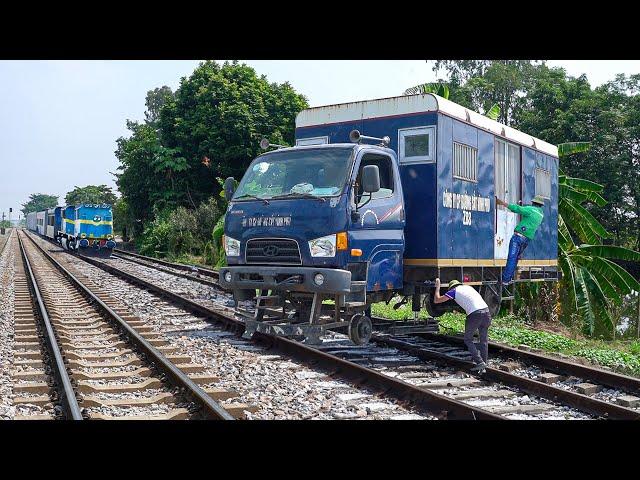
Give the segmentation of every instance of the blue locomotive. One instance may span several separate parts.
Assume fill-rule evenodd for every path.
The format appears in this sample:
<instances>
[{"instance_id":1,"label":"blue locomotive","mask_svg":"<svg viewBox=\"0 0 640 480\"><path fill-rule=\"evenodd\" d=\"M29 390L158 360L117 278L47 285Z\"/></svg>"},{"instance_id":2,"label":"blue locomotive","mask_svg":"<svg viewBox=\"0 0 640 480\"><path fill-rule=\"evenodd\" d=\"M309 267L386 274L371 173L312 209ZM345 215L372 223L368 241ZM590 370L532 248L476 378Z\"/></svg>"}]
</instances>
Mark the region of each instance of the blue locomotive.
<instances>
[{"instance_id":1,"label":"blue locomotive","mask_svg":"<svg viewBox=\"0 0 640 480\"><path fill-rule=\"evenodd\" d=\"M113 233L113 217L111 204L81 204L77 205L60 206L39 212L32 212L27 215L27 228L62 245L67 250L76 251L84 255L106 257L110 256L116 245Z\"/></svg>"},{"instance_id":2,"label":"blue locomotive","mask_svg":"<svg viewBox=\"0 0 640 480\"><path fill-rule=\"evenodd\" d=\"M495 203L495 196L511 203L529 203L534 196L545 197L544 220L535 242L526 250L519 264L518 282L557 281L558 147L499 123L436 95L422 94L311 108L300 112L296 120L296 146L269 151L254 160L234 193L232 178L224 186L230 202L225 221L225 248L229 266L220 270L220 285L232 291L238 303L255 297L258 306L254 318L246 323L249 330L304 337L313 342L327 328L346 327L355 343L366 340L372 327L367 311L372 302L388 301L397 294L411 300L415 312L423 306L434 317L455 306L433 303L434 279L459 280L478 288L494 313L514 292L503 289L499 279L506 262L510 238L519 216Z\"/></svg>"}]
</instances>

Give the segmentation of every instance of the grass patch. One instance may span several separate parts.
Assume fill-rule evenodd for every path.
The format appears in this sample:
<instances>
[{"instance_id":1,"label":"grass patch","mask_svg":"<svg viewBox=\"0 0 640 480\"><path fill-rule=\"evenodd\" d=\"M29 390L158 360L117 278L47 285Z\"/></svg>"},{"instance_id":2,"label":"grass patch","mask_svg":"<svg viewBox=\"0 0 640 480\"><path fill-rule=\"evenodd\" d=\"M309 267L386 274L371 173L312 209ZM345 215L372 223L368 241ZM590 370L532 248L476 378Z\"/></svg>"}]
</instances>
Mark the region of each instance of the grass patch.
<instances>
[{"instance_id":1,"label":"grass patch","mask_svg":"<svg viewBox=\"0 0 640 480\"><path fill-rule=\"evenodd\" d=\"M608 367L622 373L640 376L640 341L610 341L587 339L574 339L558 334L532 329L520 318L509 315L493 319L488 335L491 340L514 346L523 345L549 352L584 358L595 364ZM392 302L388 305L381 303L372 305L372 315L395 320L412 319L413 315L410 305L405 305L394 311ZM455 312L445 314L438 318L440 333L453 334L464 332L465 314ZM419 318L428 318L427 312L421 309Z\"/></svg>"}]
</instances>

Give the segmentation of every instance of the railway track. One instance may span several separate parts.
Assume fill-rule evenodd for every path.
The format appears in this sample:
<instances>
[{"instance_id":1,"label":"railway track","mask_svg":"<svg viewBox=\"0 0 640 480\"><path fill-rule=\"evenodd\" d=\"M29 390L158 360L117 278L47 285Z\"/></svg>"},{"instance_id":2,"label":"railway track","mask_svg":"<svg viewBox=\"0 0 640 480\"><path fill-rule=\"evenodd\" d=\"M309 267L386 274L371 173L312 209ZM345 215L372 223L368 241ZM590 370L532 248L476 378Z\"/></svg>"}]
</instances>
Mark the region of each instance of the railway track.
<instances>
[{"instance_id":1,"label":"railway track","mask_svg":"<svg viewBox=\"0 0 640 480\"><path fill-rule=\"evenodd\" d=\"M570 362L554 357L490 342L490 351L493 357L488 373L485 377L524 386L527 390L556 400L563 399L569 404L606 417L619 418L638 419L640 410L640 379L593 367ZM391 345L413 351L421 347L420 357L452 362L457 366L468 367L472 366L461 337L430 333L395 337L387 335L377 335L373 340L380 344ZM150 257L137 256L144 260L140 264L154 268L154 262L158 261ZM374 322L389 323L385 319L373 318Z\"/></svg>"},{"instance_id":2,"label":"railway track","mask_svg":"<svg viewBox=\"0 0 640 480\"><path fill-rule=\"evenodd\" d=\"M285 353L300 361L312 364L357 383L365 383L387 394L444 418L595 418L640 419L640 411L634 399L639 390L637 379L532 353L492 344L492 356L500 353L483 376L471 375L469 369L472 365L460 338L435 334L403 335L375 334L371 346L357 347L338 334L317 349L286 339L259 334L254 337L255 341ZM157 268L156 259L145 257L133 261L124 255L113 260L82 259L114 275L136 284L212 322L222 324L240 334L244 328L241 320L232 317L230 308L200 295L201 287L191 291L172 284L160 286L162 274L152 274L153 270L192 280L192 275L177 275L169 268Z\"/></svg>"},{"instance_id":3,"label":"railway track","mask_svg":"<svg viewBox=\"0 0 640 480\"><path fill-rule=\"evenodd\" d=\"M259 334L254 337L257 342L267 344L304 362L313 362L329 370L338 368L341 374L356 382L368 382L404 401L413 398L414 405L420 405L445 418L639 418L637 410L550 385L538 379L525 378L514 373L491 367L483 377L469 374L471 362L462 358L466 355L465 349L425 341L413 336L376 335L372 346L358 348L338 335L317 349L286 339ZM137 274L132 267L127 272L112 265L109 261L85 259L106 271L145 288L213 321L221 322L239 333L243 330L242 322L226 313L215 310L196 299L191 299L158 285L158 276Z\"/></svg>"},{"instance_id":4,"label":"railway track","mask_svg":"<svg viewBox=\"0 0 640 480\"><path fill-rule=\"evenodd\" d=\"M81 420L82 416L59 346L38 285L34 280L34 273L20 238L13 243L14 253L14 312L15 338L13 357L14 370L12 374L14 398L12 403L16 409L15 420L33 419L42 420L61 418Z\"/></svg>"},{"instance_id":5,"label":"railway track","mask_svg":"<svg viewBox=\"0 0 640 480\"><path fill-rule=\"evenodd\" d=\"M138 254L118 249L114 249L113 257L122 259L172 274L184 278L190 279L209 286L217 286L218 274L216 270L170 262L159 259Z\"/></svg>"},{"instance_id":6,"label":"railway track","mask_svg":"<svg viewBox=\"0 0 640 480\"><path fill-rule=\"evenodd\" d=\"M233 392L225 392L210 386L217 379L199 373L205 368L191 362L190 358L172 354L176 350L137 318L120 316L118 303L85 278L75 276L26 233L19 233L18 238L25 267L26 278L34 292L39 316L44 322L43 329L48 342L47 349L52 352L50 363L53 369L60 398L64 401L64 418L83 419L198 419L202 418L231 419L242 414L240 409L228 408L218 401L233 397ZM33 324L24 322L27 338L17 346L32 349L31 361L38 360ZM22 302L29 301L20 281ZM47 403L42 394L38 402ZM41 374L40 385L46 379Z\"/></svg>"}]
</instances>

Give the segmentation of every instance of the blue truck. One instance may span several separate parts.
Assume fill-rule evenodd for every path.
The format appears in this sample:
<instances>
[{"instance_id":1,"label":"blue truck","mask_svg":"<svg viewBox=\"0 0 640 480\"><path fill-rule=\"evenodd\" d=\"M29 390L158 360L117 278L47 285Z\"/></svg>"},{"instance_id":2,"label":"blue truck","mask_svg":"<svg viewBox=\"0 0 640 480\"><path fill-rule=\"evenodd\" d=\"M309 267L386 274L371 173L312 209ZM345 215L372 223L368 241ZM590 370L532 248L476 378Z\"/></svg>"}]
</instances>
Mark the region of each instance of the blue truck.
<instances>
[{"instance_id":1,"label":"blue truck","mask_svg":"<svg viewBox=\"0 0 640 480\"><path fill-rule=\"evenodd\" d=\"M433 304L434 279L439 276L444 283L454 278L477 287L495 315L503 300L513 298L498 280L506 263L509 242L519 216L495 203L495 196L511 203L528 204L536 194L545 198L543 225L519 262L518 282L557 281L558 159L557 147L492 120L455 103L430 93L308 108L296 117L296 146L267 151L253 161L235 190L233 178L225 182L225 193L230 201L225 219L224 244L228 266L220 270L220 285L233 292L238 312L246 315L247 337L258 331L302 338L316 344L327 329L344 329L355 343L366 343L371 333L370 305L399 296L417 312L424 307L433 318L457 307L451 303ZM255 301L255 309L249 314L251 302ZM269 150L268 141L263 141L262 147Z\"/></svg>"}]
</instances>

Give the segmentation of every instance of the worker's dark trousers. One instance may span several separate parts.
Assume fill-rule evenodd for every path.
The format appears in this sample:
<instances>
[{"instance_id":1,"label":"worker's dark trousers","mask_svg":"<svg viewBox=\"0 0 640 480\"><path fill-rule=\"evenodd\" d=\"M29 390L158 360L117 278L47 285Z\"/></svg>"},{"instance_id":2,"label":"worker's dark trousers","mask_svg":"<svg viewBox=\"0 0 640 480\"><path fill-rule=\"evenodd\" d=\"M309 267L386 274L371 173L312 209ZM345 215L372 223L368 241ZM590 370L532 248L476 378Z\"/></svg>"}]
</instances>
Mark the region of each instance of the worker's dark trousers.
<instances>
[{"instance_id":1,"label":"worker's dark trousers","mask_svg":"<svg viewBox=\"0 0 640 480\"><path fill-rule=\"evenodd\" d=\"M502 282L507 283L512 280L516 270L517 264L522 254L527 247L529 242L527 238L514 233L509 244L509 250L507 262L502 276Z\"/></svg>"},{"instance_id":2,"label":"worker's dark trousers","mask_svg":"<svg viewBox=\"0 0 640 480\"><path fill-rule=\"evenodd\" d=\"M466 319L465 328L464 341L472 357L474 363L478 364L484 361L486 364L488 357L488 329L491 323L491 316L488 309L481 309L469 314ZM476 330L479 330L479 342L480 352L473 341L473 337Z\"/></svg>"}]
</instances>

